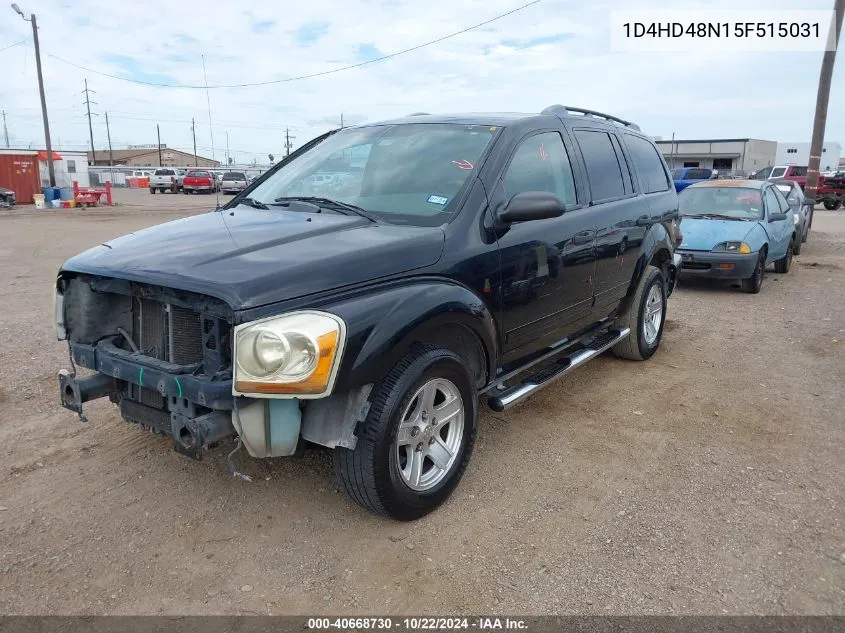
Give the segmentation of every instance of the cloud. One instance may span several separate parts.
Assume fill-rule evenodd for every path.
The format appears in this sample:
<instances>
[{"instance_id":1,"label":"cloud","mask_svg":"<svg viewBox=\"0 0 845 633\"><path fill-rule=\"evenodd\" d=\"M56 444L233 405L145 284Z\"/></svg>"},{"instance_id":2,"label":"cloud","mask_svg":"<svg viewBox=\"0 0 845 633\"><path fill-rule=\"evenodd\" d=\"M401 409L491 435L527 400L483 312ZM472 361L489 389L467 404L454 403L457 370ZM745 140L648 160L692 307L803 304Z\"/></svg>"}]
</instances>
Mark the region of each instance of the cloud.
<instances>
[{"instance_id":1,"label":"cloud","mask_svg":"<svg viewBox=\"0 0 845 633\"><path fill-rule=\"evenodd\" d=\"M315 43L327 33L329 28L329 23L324 21L314 21L301 25L296 32L296 42L301 45L307 45Z\"/></svg>"},{"instance_id":2,"label":"cloud","mask_svg":"<svg viewBox=\"0 0 845 633\"><path fill-rule=\"evenodd\" d=\"M259 34L266 32L277 23L273 20L263 20L261 21L256 21L252 23L251 28L252 32Z\"/></svg>"},{"instance_id":3,"label":"cloud","mask_svg":"<svg viewBox=\"0 0 845 633\"><path fill-rule=\"evenodd\" d=\"M399 117L411 112L510 111L538 112L554 102L605 111L638 123L647 134L693 138L748 137L787 141L810 139L821 53L622 53L610 51L610 10L626 8L661 8L658 0L608 1L545 0L536 5L478 29L413 52L351 70L306 80L242 89L216 89L209 92L215 155L220 158L228 131L230 150L237 160L266 160L266 154L282 155L285 131L289 129L297 146L340 123L341 112L347 125ZM149 3L124 3L81 0L67 4L30 0L38 17L44 75L53 143L67 149L84 149L88 142L87 118L79 95L86 77L95 99L94 138L97 148L107 145L103 113L109 112L113 147L154 142L158 122L164 144L182 149L192 148L191 123L194 119L199 152L211 155L212 139L205 90L166 89L133 84L89 73L57 61L49 53L113 75L173 84L203 84L202 54L205 58L209 84L249 83L324 72L419 45L517 7L525 0L427 0L323 0L319 3L261 3L261 12L247 12L237 3L170 2L165 13L151 11ZM0 47L25 39L29 43L0 52L3 74L0 95L13 145L44 144L30 25L18 19L0 20ZM845 83L840 62L832 83L826 139L845 141L845 120L834 115L845 110ZM807 0L801 8L829 9L829 0ZM766 9L794 8L794 1L770 0ZM706 6L716 9L736 8L733 0L715 0ZM68 29L82 15L90 24Z\"/></svg>"}]
</instances>

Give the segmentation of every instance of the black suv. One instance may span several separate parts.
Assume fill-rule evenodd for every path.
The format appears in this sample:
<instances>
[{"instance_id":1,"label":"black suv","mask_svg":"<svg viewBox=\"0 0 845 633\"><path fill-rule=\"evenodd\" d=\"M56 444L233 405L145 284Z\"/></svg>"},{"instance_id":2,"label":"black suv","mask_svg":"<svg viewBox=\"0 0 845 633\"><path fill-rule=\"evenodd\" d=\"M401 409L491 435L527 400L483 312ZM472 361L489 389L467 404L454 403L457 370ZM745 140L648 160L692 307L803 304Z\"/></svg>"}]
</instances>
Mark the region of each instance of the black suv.
<instances>
[{"instance_id":1,"label":"black suv","mask_svg":"<svg viewBox=\"0 0 845 633\"><path fill-rule=\"evenodd\" d=\"M627 359L646 360L660 344L668 297L677 280L678 201L667 166L653 143L631 123L592 111L553 106L536 115L414 115L398 120L333 131L313 140L250 185L221 209L158 226L104 243L65 262L57 278L56 315L58 338L69 342L74 371L60 371L61 403L81 416L85 401L109 395L126 420L172 437L175 450L198 459L209 446L231 437L254 457L294 456L308 442L334 449L335 470L353 499L373 512L404 520L416 519L441 504L458 484L474 446L480 398L500 412L606 350ZM76 378L76 365L97 371L88 378Z\"/></svg>"}]
</instances>

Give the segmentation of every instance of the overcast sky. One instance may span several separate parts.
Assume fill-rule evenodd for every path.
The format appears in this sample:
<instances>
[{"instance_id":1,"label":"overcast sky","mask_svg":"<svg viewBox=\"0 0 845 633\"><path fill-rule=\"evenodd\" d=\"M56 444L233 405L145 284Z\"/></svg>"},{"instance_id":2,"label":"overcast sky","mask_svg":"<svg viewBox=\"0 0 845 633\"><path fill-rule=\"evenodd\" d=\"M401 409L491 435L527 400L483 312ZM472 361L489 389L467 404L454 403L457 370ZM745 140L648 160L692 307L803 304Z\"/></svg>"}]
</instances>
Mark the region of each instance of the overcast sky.
<instances>
[{"instance_id":1,"label":"overcast sky","mask_svg":"<svg viewBox=\"0 0 845 633\"><path fill-rule=\"evenodd\" d=\"M555 102L608 112L637 122L646 133L665 138L712 138L749 137L780 141L810 141L821 53L631 53L610 51L610 9L667 7L665 2L546 0L478 29L399 57L322 77L260 87L210 90L215 158L223 160L228 132L230 151L237 162L266 161L267 154L283 154L285 129L289 127L296 146L339 123L342 112L346 125L404 115L412 112L507 111L536 112ZM195 117L199 154L212 155L206 91L136 85L75 68L49 55L111 75L170 84L203 84L203 53L210 85L267 81L326 71L402 50L462 29L519 6L529 0L265 0L261 2L171 1L17 0L24 12L37 14L53 143L65 149L86 149L89 138L82 93L84 77L95 94L94 141L98 149L106 147L104 112L109 111L113 148L156 142L156 122L160 123L162 144L191 151L190 120ZM0 10L0 49L25 39L23 44L0 50L0 109L6 109L11 146L44 146L30 25L19 18L4 2ZM845 60L839 59L834 76L826 140L845 142ZM794 1L684 2L684 8L796 8ZM804 0L799 8L831 9L833 0Z\"/></svg>"}]
</instances>

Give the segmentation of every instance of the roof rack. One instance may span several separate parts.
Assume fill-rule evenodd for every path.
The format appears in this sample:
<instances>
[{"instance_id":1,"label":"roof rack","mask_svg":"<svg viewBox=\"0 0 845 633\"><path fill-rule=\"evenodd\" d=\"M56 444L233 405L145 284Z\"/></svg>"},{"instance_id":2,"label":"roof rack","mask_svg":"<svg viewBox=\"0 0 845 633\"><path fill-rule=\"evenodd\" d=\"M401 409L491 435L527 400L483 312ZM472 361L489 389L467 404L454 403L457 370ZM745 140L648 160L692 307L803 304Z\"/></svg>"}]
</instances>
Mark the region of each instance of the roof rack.
<instances>
[{"instance_id":1,"label":"roof rack","mask_svg":"<svg viewBox=\"0 0 845 633\"><path fill-rule=\"evenodd\" d=\"M548 107L542 110L541 114L546 115L553 115L566 116L575 113L580 114L586 117L594 117L599 118L631 128L637 131L641 131L640 127L633 123L608 114L586 109L556 104Z\"/></svg>"},{"instance_id":2,"label":"roof rack","mask_svg":"<svg viewBox=\"0 0 845 633\"><path fill-rule=\"evenodd\" d=\"M415 112L408 115L406 115L410 117L417 116L421 116L428 115L431 113L425 112Z\"/></svg>"}]
</instances>

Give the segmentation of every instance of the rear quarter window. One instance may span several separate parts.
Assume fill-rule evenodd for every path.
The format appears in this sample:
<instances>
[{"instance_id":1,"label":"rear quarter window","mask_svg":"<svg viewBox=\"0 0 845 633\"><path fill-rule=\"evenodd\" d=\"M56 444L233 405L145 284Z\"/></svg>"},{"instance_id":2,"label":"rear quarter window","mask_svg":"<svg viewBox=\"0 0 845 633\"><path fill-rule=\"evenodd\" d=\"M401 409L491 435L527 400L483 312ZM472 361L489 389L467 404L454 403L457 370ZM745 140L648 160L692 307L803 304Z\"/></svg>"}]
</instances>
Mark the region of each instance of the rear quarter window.
<instances>
[{"instance_id":1,"label":"rear quarter window","mask_svg":"<svg viewBox=\"0 0 845 633\"><path fill-rule=\"evenodd\" d=\"M587 172L593 202L608 200L625 196L625 185L619 159L608 133L600 130L585 130L581 129L574 132L583 157Z\"/></svg>"},{"instance_id":2,"label":"rear quarter window","mask_svg":"<svg viewBox=\"0 0 845 633\"><path fill-rule=\"evenodd\" d=\"M630 134L624 134L625 141L629 149L634 167L637 172L644 194L667 191L672 184L668 176L663 160L656 147L647 140Z\"/></svg>"}]
</instances>

